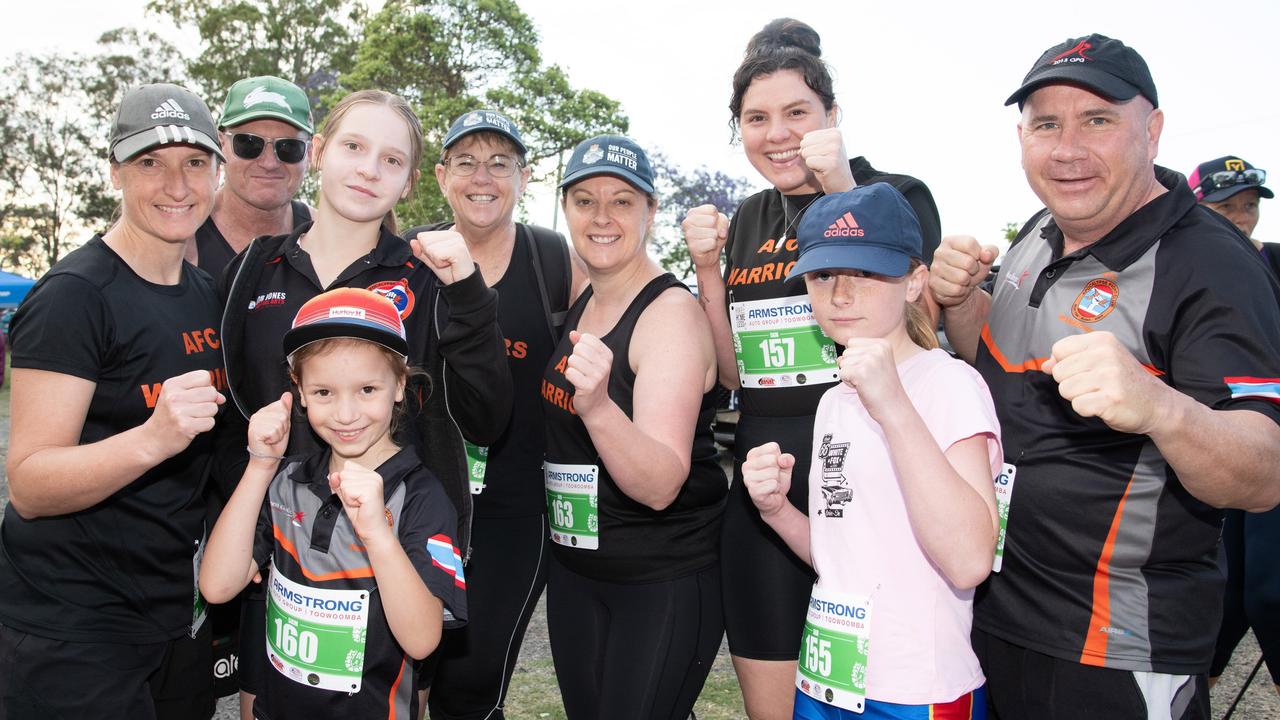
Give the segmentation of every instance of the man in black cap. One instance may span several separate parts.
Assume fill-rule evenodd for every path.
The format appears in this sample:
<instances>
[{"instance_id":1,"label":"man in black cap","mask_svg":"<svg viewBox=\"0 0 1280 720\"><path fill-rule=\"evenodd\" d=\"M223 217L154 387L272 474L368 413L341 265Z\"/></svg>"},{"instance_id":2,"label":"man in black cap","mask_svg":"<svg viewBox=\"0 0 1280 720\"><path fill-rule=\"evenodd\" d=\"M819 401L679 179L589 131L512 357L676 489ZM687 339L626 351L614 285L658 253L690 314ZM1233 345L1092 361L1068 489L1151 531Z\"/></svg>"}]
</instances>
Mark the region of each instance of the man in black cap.
<instances>
[{"instance_id":1,"label":"man in black cap","mask_svg":"<svg viewBox=\"0 0 1280 720\"><path fill-rule=\"evenodd\" d=\"M985 672L993 711L1004 718L1203 718L1210 710L1205 682L1221 605L1222 579L1216 561L1223 506L1265 511L1280 502L1280 403L1280 291L1247 241L1196 201L1182 176L1154 165L1163 122L1154 83L1142 57L1117 40L1096 34L1066 41L1044 53L1006 104L1019 103L1023 166L1030 185L1047 207L1026 223L1004 261L991 294L979 289L997 252L969 237L945 237L932 266L931 290L944 309L947 333L955 348L983 372L999 413L1008 463L1001 478L1012 484L1002 562L975 598L973 641Z\"/></svg>"}]
</instances>

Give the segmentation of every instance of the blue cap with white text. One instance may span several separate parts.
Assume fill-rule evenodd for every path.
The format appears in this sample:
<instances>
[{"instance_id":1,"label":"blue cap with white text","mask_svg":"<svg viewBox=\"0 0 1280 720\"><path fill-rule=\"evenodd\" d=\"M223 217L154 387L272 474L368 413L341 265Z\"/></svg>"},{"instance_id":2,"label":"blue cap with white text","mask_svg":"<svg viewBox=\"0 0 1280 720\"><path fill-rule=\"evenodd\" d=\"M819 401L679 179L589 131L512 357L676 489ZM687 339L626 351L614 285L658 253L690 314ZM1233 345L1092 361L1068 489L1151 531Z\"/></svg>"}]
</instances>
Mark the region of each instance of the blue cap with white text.
<instances>
[{"instance_id":1,"label":"blue cap with white text","mask_svg":"<svg viewBox=\"0 0 1280 720\"><path fill-rule=\"evenodd\" d=\"M632 139L615 135L604 135L585 140L574 149L559 187L563 189L574 183L591 176L605 174L619 177L646 193L654 193L654 175L651 164L644 151Z\"/></svg>"},{"instance_id":2,"label":"blue cap with white text","mask_svg":"<svg viewBox=\"0 0 1280 720\"><path fill-rule=\"evenodd\" d=\"M444 139L442 148L446 150L462 137L479 132L493 132L510 140L522 156L528 153L527 149L514 122L502 113L488 109L482 109L465 113L455 119Z\"/></svg>"}]
</instances>

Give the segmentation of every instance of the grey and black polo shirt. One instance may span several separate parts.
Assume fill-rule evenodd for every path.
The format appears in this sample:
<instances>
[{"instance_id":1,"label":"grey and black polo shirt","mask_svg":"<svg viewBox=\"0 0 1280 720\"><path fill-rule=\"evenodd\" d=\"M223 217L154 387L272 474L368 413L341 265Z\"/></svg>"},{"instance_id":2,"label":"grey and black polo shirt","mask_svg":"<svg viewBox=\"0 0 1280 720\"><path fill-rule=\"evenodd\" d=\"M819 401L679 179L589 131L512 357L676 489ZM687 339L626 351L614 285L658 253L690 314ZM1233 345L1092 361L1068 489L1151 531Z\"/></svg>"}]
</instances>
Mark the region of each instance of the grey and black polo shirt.
<instances>
[{"instance_id":1,"label":"grey and black polo shirt","mask_svg":"<svg viewBox=\"0 0 1280 720\"><path fill-rule=\"evenodd\" d=\"M325 452L286 460L272 482L258 525L253 557L260 567L272 562L272 572L311 588L370 591L369 612L360 692L354 694L311 687L287 678L275 668L267 669L264 690L255 701L254 715L265 720L301 717L417 718L416 662L397 645L382 609L377 581L367 555L337 495L331 492L327 477L331 453ZM424 468L413 447L406 447L375 469L384 480L384 498L389 517L404 550L430 592L443 601L445 628L462 626L467 618L463 566L452 536L457 528L455 512L439 481Z\"/></svg>"},{"instance_id":2,"label":"grey and black polo shirt","mask_svg":"<svg viewBox=\"0 0 1280 720\"><path fill-rule=\"evenodd\" d=\"M977 365L991 390L1001 423L1007 461L1017 466L1002 570L981 587L975 602L974 627L1023 647L1087 665L1187 675L1207 671L1219 623L1223 578L1216 559L1222 514L1189 494L1149 437L1116 432L1096 418L1082 419L1060 395L1052 377L1039 370L1056 340L1097 330L1112 332L1149 371L1174 388L1217 410L1254 410L1280 423L1280 289L1251 245L1222 217L1198 205L1180 175L1157 167L1157 177L1169 191L1139 209L1095 244L1063 257L1063 237L1046 210L1029 222L1008 254L997 277L989 319L978 350Z\"/></svg>"}]
</instances>

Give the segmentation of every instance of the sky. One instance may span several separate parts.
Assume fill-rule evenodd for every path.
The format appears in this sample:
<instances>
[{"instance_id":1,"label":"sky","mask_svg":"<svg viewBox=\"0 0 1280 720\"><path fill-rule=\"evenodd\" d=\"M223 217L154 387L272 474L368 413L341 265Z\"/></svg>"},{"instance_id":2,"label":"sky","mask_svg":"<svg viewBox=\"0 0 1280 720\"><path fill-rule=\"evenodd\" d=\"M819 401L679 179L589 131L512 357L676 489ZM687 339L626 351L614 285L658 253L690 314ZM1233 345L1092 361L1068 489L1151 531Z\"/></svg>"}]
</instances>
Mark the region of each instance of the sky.
<instances>
[{"instance_id":1,"label":"sky","mask_svg":"<svg viewBox=\"0 0 1280 720\"><path fill-rule=\"evenodd\" d=\"M659 150L686 169L702 165L745 178L758 190L767 186L731 140L727 111L731 78L749 38L775 16L787 15L810 23L822 36L824 57L833 68L845 146L850 156L863 155L879 170L913 175L928 183L939 206L944 234L973 234L985 242L996 242L1007 222L1021 223L1041 206L1022 174L1016 130L1018 111L1002 104L1041 52L1067 38L1098 32L1122 40L1142 54L1151 69L1166 118L1157 163L1187 174L1200 162L1232 153L1276 174L1267 186L1280 189L1280 93L1267 68L1280 19L1280 1L1240 0L1218 4L1183 0L1055 3L831 0L790 2L657 0L620 3L585 0L517 0L541 32L543 60L563 66L575 86L596 89L620 101L631 122L630 134L646 149ZM0 35L2 52L85 49L104 29L127 24L145 24L143 0L48 0L9 7ZM1256 238L1280 242L1280 200L1264 201ZM531 220L550 225L549 190L536 190Z\"/></svg>"}]
</instances>

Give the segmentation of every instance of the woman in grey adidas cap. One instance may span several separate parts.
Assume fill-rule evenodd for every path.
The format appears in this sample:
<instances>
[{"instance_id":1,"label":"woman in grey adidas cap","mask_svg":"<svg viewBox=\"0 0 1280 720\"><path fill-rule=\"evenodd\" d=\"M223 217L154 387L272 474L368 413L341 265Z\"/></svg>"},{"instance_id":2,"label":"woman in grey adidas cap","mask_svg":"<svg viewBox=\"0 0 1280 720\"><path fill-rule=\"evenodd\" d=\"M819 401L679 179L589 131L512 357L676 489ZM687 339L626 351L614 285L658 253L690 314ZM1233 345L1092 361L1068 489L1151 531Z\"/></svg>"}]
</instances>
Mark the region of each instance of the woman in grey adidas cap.
<instances>
[{"instance_id":1,"label":"woman in grey adidas cap","mask_svg":"<svg viewBox=\"0 0 1280 720\"><path fill-rule=\"evenodd\" d=\"M8 460L10 500L0 533L0 717L207 717L211 712L208 629L194 583L204 529L203 481L212 445L210 434L225 385L218 336L219 304L208 275L183 262L186 243L210 212L220 158L213 119L205 103L181 86L156 84L131 89L124 97L113 124L109 158L112 183L122 196L120 221L56 263L29 294L12 321L13 369L11 444ZM207 657L175 661L194 636ZM205 697L205 708L188 703L192 697Z\"/></svg>"}]
</instances>

